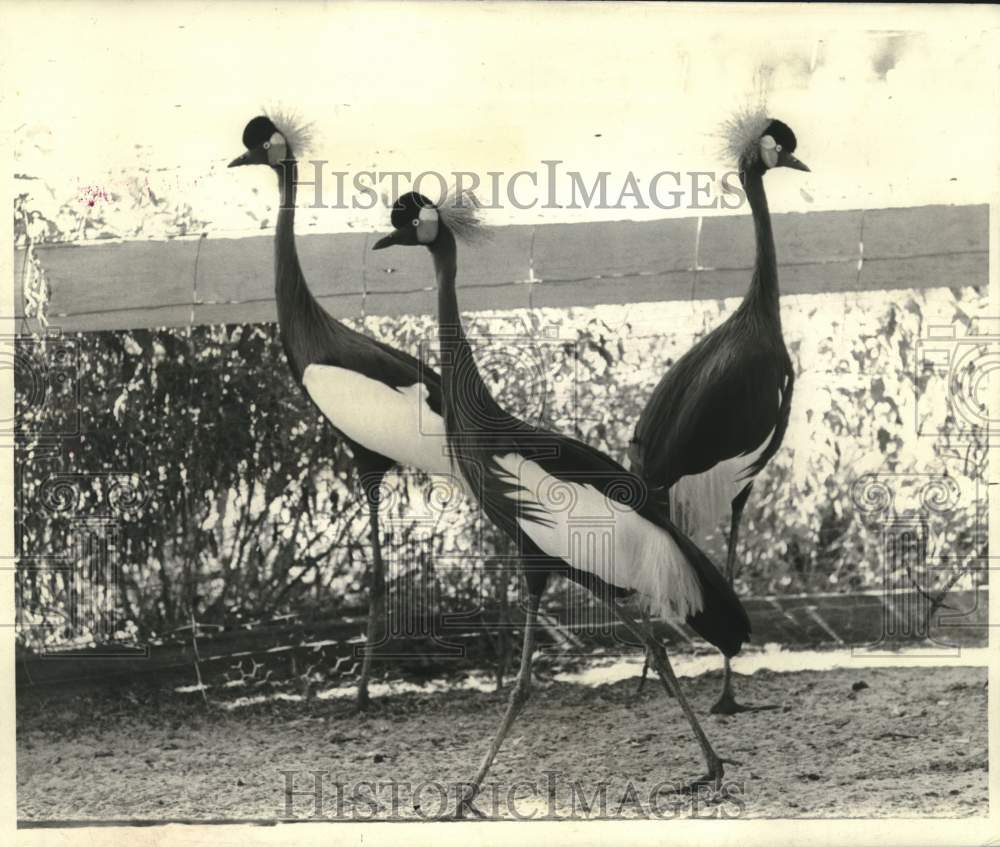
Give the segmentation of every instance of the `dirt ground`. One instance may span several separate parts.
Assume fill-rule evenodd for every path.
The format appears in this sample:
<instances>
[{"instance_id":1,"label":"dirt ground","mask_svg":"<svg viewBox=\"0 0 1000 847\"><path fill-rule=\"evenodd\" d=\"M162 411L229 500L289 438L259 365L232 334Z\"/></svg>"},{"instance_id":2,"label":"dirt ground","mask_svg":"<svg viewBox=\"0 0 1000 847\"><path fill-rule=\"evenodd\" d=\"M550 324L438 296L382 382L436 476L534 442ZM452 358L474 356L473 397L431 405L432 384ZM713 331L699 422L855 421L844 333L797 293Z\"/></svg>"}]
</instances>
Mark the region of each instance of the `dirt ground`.
<instances>
[{"instance_id":1,"label":"dirt ground","mask_svg":"<svg viewBox=\"0 0 1000 847\"><path fill-rule=\"evenodd\" d=\"M560 682L541 683L502 749L476 807L494 817L777 817L962 816L987 814L987 693L985 668L907 667L778 673L763 671L738 679L738 691L747 702L781 704L780 710L725 717L707 716L721 680L717 672L681 681L719 754L742 762L727 766L725 796L673 794L672 788L704 772L699 750L675 703L656 684L634 699L634 678L596 687ZM369 819L435 817L478 764L506 702L506 694L458 690L427 695L410 693L380 698L367 715L353 715L344 701L274 701L229 711L196 695L145 691L47 702L19 697L17 737L18 814L22 823L57 820Z\"/></svg>"}]
</instances>

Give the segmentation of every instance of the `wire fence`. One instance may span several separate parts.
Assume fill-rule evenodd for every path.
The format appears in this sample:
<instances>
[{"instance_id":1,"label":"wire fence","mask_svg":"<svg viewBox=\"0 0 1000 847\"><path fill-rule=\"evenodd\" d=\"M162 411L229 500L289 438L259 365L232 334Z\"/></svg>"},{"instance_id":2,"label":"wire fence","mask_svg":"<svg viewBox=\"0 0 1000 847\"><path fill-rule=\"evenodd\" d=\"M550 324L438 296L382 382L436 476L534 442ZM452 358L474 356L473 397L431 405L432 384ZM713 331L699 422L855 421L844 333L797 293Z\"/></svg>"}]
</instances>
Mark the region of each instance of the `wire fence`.
<instances>
[{"instance_id":1,"label":"wire fence","mask_svg":"<svg viewBox=\"0 0 1000 847\"><path fill-rule=\"evenodd\" d=\"M368 554L367 521L350 455L291 383L273 325L244 325L48 336L44 344L28 336L19 342L17 489L19 638L24 646L51 648L109 643L149 643L187 625L230 627L283 614L336 617L364 605ZM786 444L761 476L747 510L738 589L742 595L775 596L881 590L919 592L925 617L940 610L952 590L974 591L986 582L986 422L971 419L954 370L969 367L965 353L944 360L925 345L928 326L948 323L966 334L945 340L952 353L972 343L986 366L990 339L975 334L977 318L987 309L985 291L966 288L871 293L863 297L792 295L783 300L786 334L799 377ZM688 303L479 317L469 327L480 366L503 404L530 420L574 435L622 460L631 428L658 374L703 331L724 319L732 303L702 303L696 329ZM381 521L394 616L410 636L439 614L462 615L491 631L516 608L517 581L509 543L463 497L444 501L420 475L400 472L389 479ZM431 318L368 318L365 331L435 361ZM699 540L717 562L724 553L722 532Z\"/></svg>"}]
</instances>

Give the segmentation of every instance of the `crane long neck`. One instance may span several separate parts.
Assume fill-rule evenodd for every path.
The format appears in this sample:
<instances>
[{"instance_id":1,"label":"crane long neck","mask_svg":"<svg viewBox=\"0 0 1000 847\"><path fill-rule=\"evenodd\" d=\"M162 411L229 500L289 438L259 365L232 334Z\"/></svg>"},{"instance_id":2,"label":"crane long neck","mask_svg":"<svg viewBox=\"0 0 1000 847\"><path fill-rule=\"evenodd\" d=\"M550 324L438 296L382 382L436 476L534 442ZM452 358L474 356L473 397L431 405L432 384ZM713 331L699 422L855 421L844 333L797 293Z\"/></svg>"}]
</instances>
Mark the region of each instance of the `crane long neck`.
<instances>
[{"instance_id":1,"label":"crane long neck","mask_svg":"<svg viewBox=\"0 0 1000 847\"><path fill-rule=\"evenodd\" d=\"M756 257L753 275L746 301L762 307L780 321L778 276L775 247L768 204L763 184L763 171L754 166L741 173L744 189L751 208L755 231Z\"/></svg>"},{"instance_id":2,"label":"crane long neck","mask_svg":"<svg viewBox=\"0 0 1000 847\"><path fill-rule=\"evenodd\" d=\"M454 234L443 224L435 241L429 248L433 258L438 294L438 328L441 353L441 370L447 425L450 432L463 422L475 421L483 413L484 406L495 407L495 403L480 373L463 327L456 294L457 252Z\"/></svg>"},{"instance_id":3,"label":"crane long neck","mask_svg":"<svg viewBox=\"0 0 1000 847\"><path fill-rule=\"evenodd\" d=\"M280 200L275 233L276 241L276 284L280 293L284 278L301 277L295 242L294 231L295 204L296 200L297 164L293 159L273 167L278 179ZM283 268L285 273L280 273ZM288 272L294 269L294 273Z\"/></svg>"},{"instance_id":4,"label":"crane long neck","mask_svg":"<svg viewBox=\"0 0 1000 847\"><path fill-rule=\"evenodd\" d=\"M275 289L279 323L284 328L292 317L309 314L317 304L309 290L300 267L295 240L294 225L297 175L297 164L294 159L290 159L273 167L279 182L280 201L275 233Z\"/></svg>"}]
</instances>

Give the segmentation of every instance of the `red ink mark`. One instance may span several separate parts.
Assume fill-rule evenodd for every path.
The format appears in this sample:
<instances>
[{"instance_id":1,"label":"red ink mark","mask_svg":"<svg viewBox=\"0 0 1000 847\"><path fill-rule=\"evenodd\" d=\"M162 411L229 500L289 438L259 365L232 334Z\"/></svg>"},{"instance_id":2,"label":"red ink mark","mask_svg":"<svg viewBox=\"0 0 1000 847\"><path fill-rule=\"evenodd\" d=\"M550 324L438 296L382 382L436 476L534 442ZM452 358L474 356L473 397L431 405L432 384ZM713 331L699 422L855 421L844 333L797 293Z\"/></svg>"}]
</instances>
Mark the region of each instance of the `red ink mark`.
<instances>
[{"instance_id":1,"label":"red ink mark","mask_svg":"<svg viewBox=\"0 0 1000 847\"><path fill-rule=\"evenodd\" d=\"M94 207L98 200L110 201L110 196L101 186L90 185L83 187L81 200L90 208Z\"/></svg>"}]
</instances>

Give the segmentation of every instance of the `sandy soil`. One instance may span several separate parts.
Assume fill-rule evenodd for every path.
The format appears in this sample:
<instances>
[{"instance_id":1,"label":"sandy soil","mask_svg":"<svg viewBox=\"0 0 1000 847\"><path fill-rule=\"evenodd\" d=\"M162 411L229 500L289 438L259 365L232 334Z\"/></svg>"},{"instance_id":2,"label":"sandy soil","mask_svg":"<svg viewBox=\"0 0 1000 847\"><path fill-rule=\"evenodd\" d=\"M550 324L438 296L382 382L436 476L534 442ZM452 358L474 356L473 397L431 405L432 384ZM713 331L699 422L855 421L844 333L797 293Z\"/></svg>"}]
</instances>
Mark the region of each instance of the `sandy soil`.
<instances>
[{"instance_id":1,"label":"sandy soil","mask_svg":"<svg viewBox=\"0 0 1000 847\"><path fill-rule=\"evenodd\" d=\"M675 703L653 684L634 699L634 678L596 687L552 681L540 684L497 759L477 807L491 816L626 817L828 817L985 815L987 811L987 694L985 669L908 667L777 673L764 670L740 679L739 691L747 702L782 704L780 709L728 718L706 716L719 686L718 672L681 681L718 752L742 763L727 766L728 793L724 796L673 794L670 789L703 771L699 750ZM23 696L18 703L17 753L18 811L22 823L50 820L315 818L432 817L443 807L442 791L454 796L456 783L471 776L506 702L506 694L461 690L430 694L409 693L381 698L368 715L352 715L345 702L312 699L308 702L273 701L232 711L192 694L135 691L49 702Z\"/></svg>"}]
</instances>

